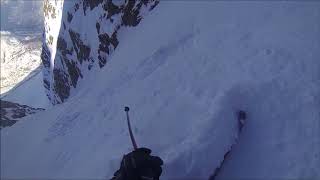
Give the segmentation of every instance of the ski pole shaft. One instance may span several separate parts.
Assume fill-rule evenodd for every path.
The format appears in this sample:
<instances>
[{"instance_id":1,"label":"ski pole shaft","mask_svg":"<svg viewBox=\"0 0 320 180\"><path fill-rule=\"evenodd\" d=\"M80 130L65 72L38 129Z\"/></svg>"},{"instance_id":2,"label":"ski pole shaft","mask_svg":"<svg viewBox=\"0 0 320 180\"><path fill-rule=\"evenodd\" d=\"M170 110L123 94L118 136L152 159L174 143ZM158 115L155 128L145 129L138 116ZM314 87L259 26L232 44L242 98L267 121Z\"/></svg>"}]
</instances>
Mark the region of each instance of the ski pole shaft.
<instances>
[{"instance_id":1,"label":"ski pole shaft","mask_svg":"<svg viewBox=\"0 0 320 180\"><path fill-rule=\"evenodd\" d=\"M127 107L125 107L126 114L127 118L127 122L130 136L131 140L134 150L138 149L134 136L132 131L129 117L129 112L128 114L129 108Z\"/></svg>"}]
</instances>

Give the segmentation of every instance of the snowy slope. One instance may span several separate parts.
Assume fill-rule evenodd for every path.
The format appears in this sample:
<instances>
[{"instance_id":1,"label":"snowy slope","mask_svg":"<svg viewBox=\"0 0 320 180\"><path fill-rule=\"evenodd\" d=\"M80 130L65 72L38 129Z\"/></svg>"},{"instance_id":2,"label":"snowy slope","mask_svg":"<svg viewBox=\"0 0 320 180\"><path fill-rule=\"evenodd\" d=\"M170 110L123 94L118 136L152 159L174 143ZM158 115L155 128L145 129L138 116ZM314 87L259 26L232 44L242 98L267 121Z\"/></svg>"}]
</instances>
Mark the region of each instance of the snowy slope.
<instances>
[{"instance_id":1,"label":"snowy slope","mask_svg":"<svg viewBox=\"0 0 320 180\"><path fill-rule=\"evenodd\" d=\"M128 105L132 108L131 114L138 146L147 146L154 150L154 154L161 156L165 162L162 179L180 178L207 179L222 160L224 154L234 142L236 127L235 110L242 109L248 113L248 121L235 148L218 177L222 179L227 177L268 179L275 178L320 178L320 146L319 139L320 135L319 108L320 97L319 64L320 50L319 33L320 4L316 2L238 2L163 2L135 28L119 37L123 43L119 44L107 68L84 77L84 85L77 87L78 93L67 101L48 110L24 119L11 128L4 129L1 133L1 176L5 178L64 178L89 179L110 177L119 166L121 156L132 149L126 127L123 106Z\"/></svg>"},{"instance_id":2,"label":"snowy slope","mask_svg":"<svg viewBox=\"0 0 320 180\"><path fill-rule=\"evenodd\" d=\"M21 82L20 82L12 89L6 93L2 94L3 96L0 98L3 100L14 102L21 104L25 104L34 107L41 108L45 108L45 109L51 106L51 104L45 93L45 90L43 84L43 77L41 69L41 65L38 69Z\"/></svg>"}]
</instances>

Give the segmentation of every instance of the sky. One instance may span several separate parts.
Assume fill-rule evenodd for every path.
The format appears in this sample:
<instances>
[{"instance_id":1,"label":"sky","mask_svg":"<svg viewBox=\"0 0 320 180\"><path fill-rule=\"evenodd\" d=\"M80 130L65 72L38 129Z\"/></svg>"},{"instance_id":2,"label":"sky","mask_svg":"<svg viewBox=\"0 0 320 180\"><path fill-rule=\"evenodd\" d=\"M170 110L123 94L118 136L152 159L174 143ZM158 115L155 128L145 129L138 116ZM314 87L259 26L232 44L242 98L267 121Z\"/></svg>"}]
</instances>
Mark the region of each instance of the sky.
<instances>
[{"instance_id":1,"label":"sky","mask_svg":"<svg viewBox=\"0 0 320 180\"><path fill-rule=\"evenodd\" d=\"M28 30L31 29L41 30L43 21L42 14L42 5L43 1L41 0L16 0L12 1L6 0L1 0L1 30L4 31Z\"/></svg>"}]
</instances>

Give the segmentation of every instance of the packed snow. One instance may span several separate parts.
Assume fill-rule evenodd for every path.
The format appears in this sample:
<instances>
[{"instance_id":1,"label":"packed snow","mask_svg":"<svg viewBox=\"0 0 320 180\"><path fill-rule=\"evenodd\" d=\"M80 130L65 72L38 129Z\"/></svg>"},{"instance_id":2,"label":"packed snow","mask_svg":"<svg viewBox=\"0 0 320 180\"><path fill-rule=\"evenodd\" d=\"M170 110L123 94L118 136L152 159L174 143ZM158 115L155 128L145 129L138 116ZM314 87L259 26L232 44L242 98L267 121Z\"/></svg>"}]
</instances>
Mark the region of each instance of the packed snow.
<instances>
[{"instance_id":1,"label":"packed snow","mask_svg":"<svg viewBox=\"0 0 320 180\"><path fill-rule=\"evenodd\" d=\"M235 142L237 128L236 111L241 109L247 112L248 118L237 143L223 167L217 179L237 178L282 179L287 178L304 179L311 178L316 179L320 178L320 66L320 2L242 2L199 2L163 1L136 28L120 32L120 43L107 67L85 77L77 93L66 102L25 118L12 127L1 130L1 178L88 179L110 178L119 166L122 155L132 150L125 120L124 106L131 106L130 114L138 146L145 146L153 149L153 154L161 157L164 161L162 179L208 179L223 159L223 155Z\"/></svg>"}]
</instances>

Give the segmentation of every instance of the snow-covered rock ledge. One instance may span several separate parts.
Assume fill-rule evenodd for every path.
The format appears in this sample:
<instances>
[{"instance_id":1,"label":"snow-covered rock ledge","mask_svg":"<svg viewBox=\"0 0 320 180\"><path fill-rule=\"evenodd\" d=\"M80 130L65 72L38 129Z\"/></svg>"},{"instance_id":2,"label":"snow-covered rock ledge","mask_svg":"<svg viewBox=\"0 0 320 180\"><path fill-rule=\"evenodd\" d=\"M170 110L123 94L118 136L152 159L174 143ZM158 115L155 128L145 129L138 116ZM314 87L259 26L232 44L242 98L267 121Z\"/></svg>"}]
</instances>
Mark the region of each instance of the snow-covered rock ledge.
<instances>
[{"instance_id":1,"label":"snow-covered rock ledge","mask_svg":"<svg viewBox=\"0 0 320 180\"><path fill-rule=\"evenodd\" d=\"M0 100L1 106L1 115L0 128L11 126L15 124L19 119L24 117L44 110L45 109L39 108L33 108L26 105L22 105L17 103L6 101Z\"/></svg>"},{"instance_id":2,"label":"snow-covered rock ledge","mask_svg":"<svg viewBox=\"0 0 320 180\"><path fill-rule=\"evenodd\" d=\"M140 0L102 1L104 0L89 1L85 0L69 1L54 1L44 0L45 29L42 56L41 56L44 67L44 85L47 91L47 95L53 104L64 102L70 95L72 89L77 87L79 79L84 77L88 70L103 68L110 59L110 56L119 43L119 32L127 27L133 27L138 25L143 17L156 6L160 2L157 0L150 0L146 1Z\"/></svg>"}]
</instances>

